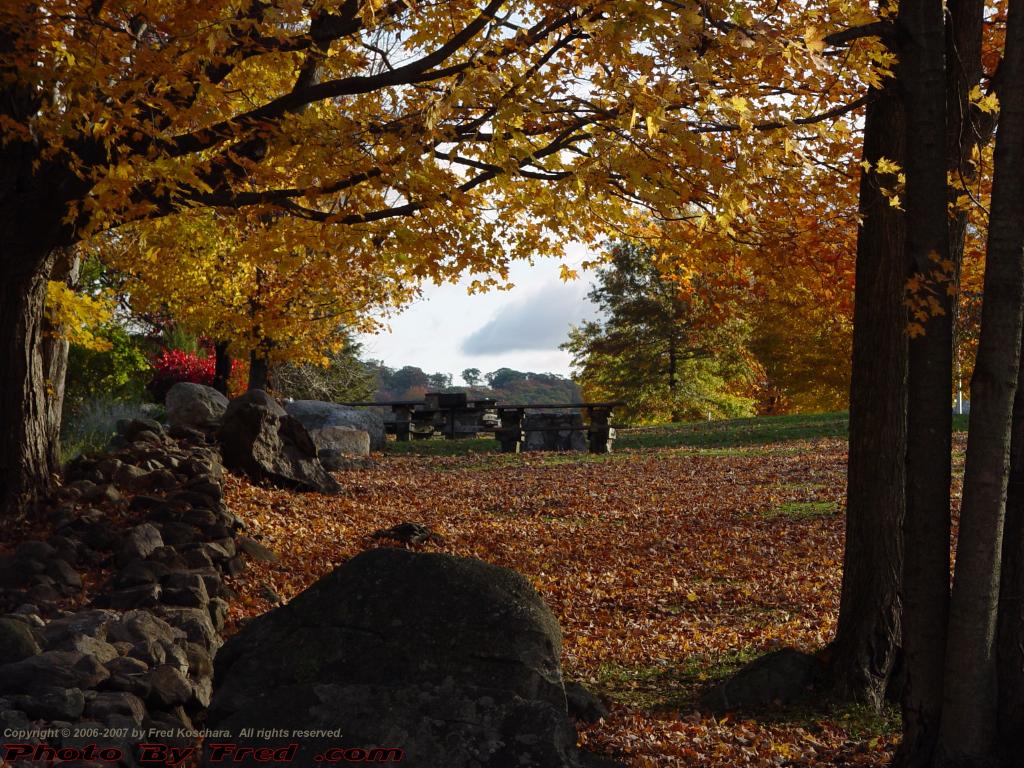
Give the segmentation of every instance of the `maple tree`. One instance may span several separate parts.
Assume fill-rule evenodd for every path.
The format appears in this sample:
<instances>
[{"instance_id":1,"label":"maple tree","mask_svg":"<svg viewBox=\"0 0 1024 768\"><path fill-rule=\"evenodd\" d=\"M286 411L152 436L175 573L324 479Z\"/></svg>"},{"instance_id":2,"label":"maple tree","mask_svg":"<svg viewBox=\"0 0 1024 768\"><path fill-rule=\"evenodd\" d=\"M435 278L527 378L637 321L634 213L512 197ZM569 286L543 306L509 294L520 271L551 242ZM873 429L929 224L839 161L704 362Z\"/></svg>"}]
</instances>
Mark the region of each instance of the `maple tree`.
<instances>
[{"instance_id":1,"label":"maple tree","mask_svg":"<svg viewBox=\"0 0 1024 768\"><path fill-rule=\"evenodd\" d=\"M326 364L332 354L344 346L347 332L375 330L388 310L401 306L415 295L417 281L401 252L384 252L364 262L350 252L310 246L294 233L309 227L309 223L287 217L266 221L250 213L207 209L165 217L160 220L122 227L112 236L96 241L97 256L120 274L120 291L129 297L134 312L170 317L179 328L195 336L214 339L222 345L220 353L268 365L289 362Z\"/></svg>"},{"instance_id":2,"label":"maple tree","mask_svg":"<svg viewBox=\"0 0 1024 768\"><path fill-rule=\"evenodd\" d=\"M1014 670L1020 663L1012 581L1000 583L1003 526L1010 466L1011 401L1017 387L1024 278L1024 232L1020 227L1020 112L1024 96L1018 85L1024 46L1024 14L1019 3L1010 2L998 85L1001 105L984 277L985 289L978 355L972 378L972 412L952 594L950 588L952 437L953 322L968 219L959 203L987 134L979 114L991 111L976 84L982 73L985 4L968 0L948 4L902 0L887 42L900 56L892 97L902 103L889 113L905 140L905 220L896 226L876 220L871 261L885 265L889 279L878 292L887 310L873 315L887 325L884 352L892 364L889 376L874 379L877 399L888 406L878 426L894 435L900 462L905 435L906 475L888 474L880 500L891 502L875 517L884 524L885 570L899 574L901 545L903 582L891 578L879 585L886 609L879 622L881 650L893 642L893 592L902 602L904 736L897 762L909 766L990 765L1011 754L1013 729L1000 731L1010 719L998 708L1018 698L1016 673L996 684L996 668ZM900 262L904 264L909 324L890 309L901 292L892 276ZM1004 549L1010 572L1019 573L1019 541ZM904 369L896 330L902 327L910 334ZM1009 614L1010 629L996 642L1000 609ZM872 549L863 535L855 543L858 558ZM865 510L848 508L848 527ZM851 442L851 487L855 465Z\"/></svg>"},{"instance_id":3,"label":"maple tree","mask_svg":"<svg viewBox=\"0 0 1024 768\"><path fill-rule=\"evenodd\" d=\"M469 2L423 3L341 0L314 3L220 0L194 7L172 2L121 3L51 0L41 4L5 5L0 14L2 169L0 230L5 246L0 324L7 334L2 424L12 439L0 452L4 513L19 512L46 483L50 464L42 422L47 409L36 345L46 283L57 248L137 220L152 220L196 207L249 208L276 218L287 213L308 226L286 224L290 248L344 254L371 272L382 253L408 259L408 270L419 278L440 278L470 269L503 272L510 258L557 253L567 237L590 241L604 230L625 226L638 205L672 220L688 201L700 207L709 224L726 228L745 208L744 177L780 178L759 142L774 130L827 136L841 116L860 106L845 99L871 71L872 44L857 47L838 74L818 55L820 23L837 15L855 21L868 15L853 2L704 4L619 2ZM797 190L805 163L798 163L786 188Z\"/></svg>"}]
</instances>

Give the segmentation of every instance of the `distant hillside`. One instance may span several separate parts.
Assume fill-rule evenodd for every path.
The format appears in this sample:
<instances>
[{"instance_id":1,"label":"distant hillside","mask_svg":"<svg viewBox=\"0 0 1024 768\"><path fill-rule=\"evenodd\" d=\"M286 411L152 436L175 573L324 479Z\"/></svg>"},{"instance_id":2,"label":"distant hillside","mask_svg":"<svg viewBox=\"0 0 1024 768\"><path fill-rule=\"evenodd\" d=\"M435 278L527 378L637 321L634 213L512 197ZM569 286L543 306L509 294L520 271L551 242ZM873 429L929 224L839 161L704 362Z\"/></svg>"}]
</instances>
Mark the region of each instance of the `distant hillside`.
<instances>
[{"instance_id":1,"label":"distant hillside","mask_svg":"<svg viewBox=\"0 0 1024 768\"><path fill-rule=\"evenodd\" d=\"M493 398L504 403L564 403L579 402L583 399L579 387L571 380L558 374L546 373L522 372L507 368L484 374L472 368L462 372L463 380L474 382L469 386L453 386L453 375L445 373L428 374L418 367L407 366L397 369L390 368L375 360L367 365L377 378L377 388L374 399L380 401L405 400L418 400L428 392L467 392L471 398Z\"/></svg>"}]
</instances>

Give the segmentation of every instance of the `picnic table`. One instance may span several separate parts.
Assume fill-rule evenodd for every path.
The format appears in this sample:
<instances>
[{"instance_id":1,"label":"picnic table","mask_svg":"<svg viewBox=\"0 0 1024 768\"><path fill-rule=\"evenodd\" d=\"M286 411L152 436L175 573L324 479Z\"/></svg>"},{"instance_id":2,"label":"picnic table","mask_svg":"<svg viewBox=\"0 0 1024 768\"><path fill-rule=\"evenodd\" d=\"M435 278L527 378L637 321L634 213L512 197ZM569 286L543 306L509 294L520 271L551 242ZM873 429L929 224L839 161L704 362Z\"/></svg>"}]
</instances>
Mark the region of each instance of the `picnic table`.
<instances>
[{"instance_id":1,"label":"picnic table","mask_svg":"<svg viewBox=\"0 0 1024 768\"><path fill-rule=\"evenodd\" d=\"M389 432L395 434L397 440L424 439L440 433L448 440L471 437L483 432L493 432L500 443L502 452L517 453L521 451L529 433L579 430L585 432L587 448L592 453L609 453L615 436L612 418L614 408L624 405L622 401L597 402L500 404L494 399L484 398L470 400L465 393L428 393L424 400L346 403L351 406L387 407L391 410L392 418L385 422ZM528 414L542 412L560 412L577 411L583 415L586 423L578 426L570 426L550 420L548 426L528 421Z\"/></svg>"},{"instance_id":2,"label":"picnic table","mask_svg":"<svg viewBox=\"0 0 1024 768\"><path fill-rule=\"evenodd\" d=\"M566 428L560 425L554 425L546 427L533 425L525 426L528 411L555 411L578 410L585 416L588 452L601 454L610 453L615 436L615 431L611 421L614 408L624 405L623 401L610 401L608 402L589 402L554 404L515 404L498 406L497 410L501 426L497 431L497 436L501 444L501 451L515 453L520 451L526 438L524 432L562 431Z\"/></svg>"},{"instance_id":3,"label":"picnic table","mask_svg":"<svg viewBox=\"0 0 1024 768\"><path fill-rule=\"evenodd\" d=\"M473 437L482 431L488 431L493 428L488 422L490 416L496 426L497 418L495 412L496 400L487 398L468 399L465 393L428 393L423 400L346 403L342 405L384 407L391 409L392 418L384 420L387 431L396 435L396 440L426 439L438 432L448 439L459 439Z\"/></svg>"}]
</instances>

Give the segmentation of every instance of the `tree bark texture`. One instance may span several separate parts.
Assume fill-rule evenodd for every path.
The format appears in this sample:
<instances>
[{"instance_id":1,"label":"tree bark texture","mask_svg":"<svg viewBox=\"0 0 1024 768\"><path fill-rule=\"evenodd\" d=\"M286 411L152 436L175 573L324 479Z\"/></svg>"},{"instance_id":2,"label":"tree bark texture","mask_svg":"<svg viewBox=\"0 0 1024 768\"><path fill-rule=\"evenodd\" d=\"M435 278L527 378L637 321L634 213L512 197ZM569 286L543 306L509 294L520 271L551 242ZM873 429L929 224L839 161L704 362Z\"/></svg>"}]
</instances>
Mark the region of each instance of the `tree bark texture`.
<instances>
[{"instance_id":1,"label":"tree bark texture","mask_svg":"<svg viewBox=\"0 0 1024 768\"><path fill-rule=\"evenodd\" d=\"M213 387L226 396L229 394L229 381L231 373L232 363L232 359L229 352L229 342L221 341L216 343L214 347L215 353L215 369L213 383Z\"/></svg>"},{"instance_id":2,"label":"tree bark texture","mask_svg":"<svg viewBox=\"0 0 1024 768\"><path fill-rule=\"evenodd\" d=\"M269 376L269 362L267 358L260 355L254 350L250 355L250 369L247 390L257 389L266 390L268 386Z\"/></svg>"},{"instance_id":3,"label":"tree bark texture","mask_svg":"<svg viewBox=\"0 0 1024 768\"><path fill-rule=\"evenodd\" d=\"M843 578L837 634L830 648L832 680L838 696L880 706L900 641L900 600L902 569L902 533L905 493L907 335L903 292L905 277L903 213L890 205L877 174L866 172L861 175L859 208L862 223L858 232L854 305L853 355L850 398L848 474ZM863 158L874 165L882 157L904 164L905 117L899 91L891 82L888 88L871 92L865 117Z\"/></svg>"},{"instance_id":4,"label":"tree bark texture","mask_svg":"<svg viewBox=\"0 0 1024 768\"><path fill-rule=\"evenodd\" d=\"M1018 364L1018 383L1014 399L1011 432L1011 443L1001 569L997 646L998 710L998 725L1001 750L1007 763L1019 753L1020 744L1024 742L1024 385L1024 354Z\"/></svg>"},{"instance_id":5,"label":"tree bark texture","mask_svg":"<svg viewBox=\"0 0 1024 768\"><path fill-rule=\"evenodd\" d=\"M5 437L0 442L0 515L5 519L21 519L27 515L35 503L49 488L54 467L49 439L51 427L49 418L48 393L45 386L43 357L41 352L45 336L43 312L51 257L43 253L22 257L31 264L26 268L7 250L0 268L0 326L3 330L0 364L4 373L0 378L0 433Z\"/></svg>"},{"instance_id":6,"label":"tree bark texture","mask_svg":"<svg viewBox=\"0 0 1024 768\"><path fill-rule=\"evenodd\" d=\"M992 202L989 224L980 340L971 387L971 409L955 573L948 630L944 704L938 764L954 766L986 766L995 763L997 748L997 683L996 640L1002 542L1009 463L1012 410L1017 386L1024 301L1024 2L1010 2L1006 43L1002 65L1006 80L1000 96L999 132L996 140Z\"/></svg>"},{"instance_id":7,"label":"tree bark texture","mask_svg":"<svg viewBox=\"0 0 1024 768\"><path fill-rule=\"evenodd\" d=\"M950 496L952 407L952 310L946 284L930 285L941 311L922 321L925 333L909 341L903 618L905 677L903 708L905 733L899 762L909 766L930 765L938 735L941 712L949 590ZM930 276L948 256L946 92L944 7L941 0L903 0L899 5L898 32L900 37L898 79L905 97L907 120L906 197L906 240L907 276Z\"/></svg>"},{"instance_id":8,"label":"tree bark texture","mask_svg":"<svg viewBox=\"0 0 1024 768\"><path fill-rule=\"evenodd\" d=\"M51 466L56 467L60 462L60 433L62 421L68 359L70 344L64 336L61 329L46 322L42 350L44 384L47 395L47 427L50 461ZM73 247L57 249L49 280L62 281L72 287L77 285L79 275L80 259L77 250Z\"/></svg>"}]
</instances>

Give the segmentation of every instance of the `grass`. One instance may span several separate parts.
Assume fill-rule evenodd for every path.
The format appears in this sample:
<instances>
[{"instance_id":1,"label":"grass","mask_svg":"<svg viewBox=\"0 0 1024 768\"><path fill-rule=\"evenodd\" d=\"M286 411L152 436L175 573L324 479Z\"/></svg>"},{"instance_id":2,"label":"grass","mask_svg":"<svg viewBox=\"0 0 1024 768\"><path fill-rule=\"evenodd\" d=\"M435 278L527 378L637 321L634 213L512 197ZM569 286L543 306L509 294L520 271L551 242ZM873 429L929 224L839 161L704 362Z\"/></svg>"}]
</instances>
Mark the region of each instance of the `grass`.
<instances>
[{"instance_id":1,"label":"grass","mask_svg":"<svg viewBox=\"0 0 1024 768\"><path fill-rule=\"evenodd\" d=\"M745 665L764 654L762 650L749 647L726 655L713 658L703 655L694 655L683 659L633 667L605 663L600 667L593 688L609 700L621 705L653 713L692 709L695 701L702 693L732 675ZM804 702L758 708L754 711L737 711L733 717L751 717L765 724L792 724L809 728L812 732L822 723L841 727L850 739L863 742L887 738L900 731L901 716L898 706L886 701L880 710L866 704L837 701L826 696Z\"/></svg>"},{"instance_id":2,"label":"grass","mask_svg":"<svg viewBox=\"0 0 1024 768\"><path fill-rule=\"evenodd\" d=\"M801 521L830 516L838 513L838 508L834 503L826 501L795 501L783 503L764 515L769 519L784 518L795 521Z\"/></svg>"},{"instance_id":3,"label":"grass","mask_svg":"<svg viewBox=\"0 0 1024 768\"><path fill-rule=\"evenodd\" d=\"M117 421L124 419L147 418L163 419L163 408L155 405L98 398L89 401L66 413L61 431L61 462L65 463L78 455L103 450L109 441L116 433Z\"/></svg>"},{"instance_id":4,"label":"grass","mask_svg":"<svg viewBox=\"0 0 1024 768\"><path fill-rule=\"evenodd\" d=\"M847 415L844 411L834 413L789 415L663 425L622 430L615 447L624 448L687 447L708 448L730 448L744 446L759 446L794 440L803 440L833 437L844 437L847 433Z\"/></svg>"},{"instance_id":5,"label":"grass","mask_svg":"<svg viewBox=\"0 0 1024 768\"><path fill-rule=\"evenodd\" d=\"M679 448L698 449L707 455L727 456L773 454L786 451L785 442L829 438L843 438L847 437L848 413L844 412L771 416L727 420L694 422L619 429L614 446L616 451L655 448ZM500 446L496 439L488 437L458 440L448 440L436 437L431 439L388 443L387 452L397 455L445 456L500 453ZM967 431L967 416L953 416L954 431ZM559 463L558 454L547 454L551 463ZM595 461L605 457L594 456Z\"/></svg>"},{"instance_id":6,"label":"grass","mask_svg":"<svg viewBox=\"0 0 1024 768\"><path fill-rule=\"evenodd\" d=\"M714 658L703 655L694 655L678 660L665 660L660 663L634 667L606 664L599 668L595 689L613 702L650 712L666 711L693 706L693 702L705 689L735 673L741 667L759 656L760 652L752 647Z\"/></svg>"}]
</instances>

